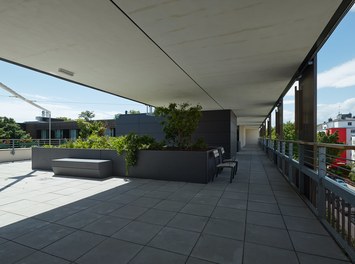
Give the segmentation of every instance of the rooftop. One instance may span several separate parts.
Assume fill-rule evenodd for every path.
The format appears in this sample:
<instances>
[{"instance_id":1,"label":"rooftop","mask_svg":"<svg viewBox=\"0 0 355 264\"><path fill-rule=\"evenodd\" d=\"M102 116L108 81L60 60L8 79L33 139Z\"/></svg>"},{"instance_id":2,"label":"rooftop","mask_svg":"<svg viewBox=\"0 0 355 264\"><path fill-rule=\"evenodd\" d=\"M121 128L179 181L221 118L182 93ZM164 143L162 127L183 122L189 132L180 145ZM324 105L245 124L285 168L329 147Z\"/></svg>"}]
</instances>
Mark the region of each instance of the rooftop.
<instances>
[{"instance_id":1,"label":"rooftop","mask_svg":"<svg viewBox=\"0 0 355 264\"><path fill-rule=\"evenodd\" d=\"M118 263L168 263L343 263L350 263L348 259L302 200L285 180L270 160L255 147L249 147L238 153L239 171L233 183L228 183L229 178L222 174L213 183L201 184L135 179L111 178L104 180L91 180L61 177L54 177L52 172L31 170L30 161L0 164L0 263Z\"/></svg>"}]
</instances>

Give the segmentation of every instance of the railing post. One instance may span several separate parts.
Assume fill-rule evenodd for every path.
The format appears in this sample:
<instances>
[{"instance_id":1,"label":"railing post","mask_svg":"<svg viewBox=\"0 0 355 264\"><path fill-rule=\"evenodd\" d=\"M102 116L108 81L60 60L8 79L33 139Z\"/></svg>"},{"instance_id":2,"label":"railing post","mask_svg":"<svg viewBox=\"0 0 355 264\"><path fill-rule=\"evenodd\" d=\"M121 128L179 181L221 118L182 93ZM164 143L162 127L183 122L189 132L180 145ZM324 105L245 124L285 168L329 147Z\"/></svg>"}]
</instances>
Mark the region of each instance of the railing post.
<instances>
[{"instance_id":1,"label":"railing post","mask_svg":"<svg viewBox=\"0 0 355 264\"><path fill-rule=\"evenodd\" d=\"M284 175L285 173L285 158L286 144L283 140L281 143L281 168Z\"/></svg>"},{"instance_id":2,"label":"railing post","mask_svg":"<svg viewBox=\"0 0 355 264\"><path fill-rule=\"evenodd\" d=\"M326 148L324 147L318 147L318 151L319 155L318 160L319 161L318 168L318 172L317 193L317 204L318 216L325 219L326 215L325 193L324 183L325 182L323 182L326 175Z\"/></svg>"},{"instance_id":3,"label":"railing post","mask_svg":"<svg viewBox=\"0 0 355 264\"><path fill-rule=\"evenodd\" d=\"M304 166L304 145L300 144L298 144L299 164L299 192L302 194L304 194L304 176L302 171Z\"/></svg>"},{"instance_id":4,"label":"railing post","mask_svg":"<svg viewBox=\"0 0 355 264\"><path fill-rule=\"evenodd\" d=\"M292 162L291 164L293 157L293 143L290 142L289 145L288 153L289 159L288 165L289 163L288 170L288 174L289 182L293 183L293 177Z\"/></svg>"}]
</instances>

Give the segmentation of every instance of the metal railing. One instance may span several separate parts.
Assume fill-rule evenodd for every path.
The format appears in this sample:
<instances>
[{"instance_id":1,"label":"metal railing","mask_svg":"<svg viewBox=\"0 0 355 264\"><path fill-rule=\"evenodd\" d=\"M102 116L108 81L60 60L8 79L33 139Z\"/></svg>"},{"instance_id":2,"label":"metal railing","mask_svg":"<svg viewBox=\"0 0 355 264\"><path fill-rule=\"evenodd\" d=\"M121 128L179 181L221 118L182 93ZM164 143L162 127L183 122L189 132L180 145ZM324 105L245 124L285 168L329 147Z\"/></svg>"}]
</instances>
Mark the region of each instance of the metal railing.
<instances>
[{"instance_id":1,"label":"metal railing","mask_svg":"<svg viewBox=\"0 0 355 264\"><path fill-rule=\"evenodd\" d=\"M29 148L34 146L38 146L49 145L49 139L0 139L0 149L8 149L25 148ZM57 146L65 142L65 140L63 139L51 139L51 145Z\"/></svg>"},{"instance_id":2,"label":"metal railing","mask_svg":"<svg viewBox=\"0 0 355 264\"><path fill-rule=\"evenodd\" d=\"M284 141L261 138L258 142L268 156L273 161L280 171L306 202L328 231L344 249L348 254L354 263L355 261L355 181L355 160L339 157L333 153L339 153L343 151L355 150L355 146L336 144L313 143L298 141Z\"/></svg>"}]
</instances>

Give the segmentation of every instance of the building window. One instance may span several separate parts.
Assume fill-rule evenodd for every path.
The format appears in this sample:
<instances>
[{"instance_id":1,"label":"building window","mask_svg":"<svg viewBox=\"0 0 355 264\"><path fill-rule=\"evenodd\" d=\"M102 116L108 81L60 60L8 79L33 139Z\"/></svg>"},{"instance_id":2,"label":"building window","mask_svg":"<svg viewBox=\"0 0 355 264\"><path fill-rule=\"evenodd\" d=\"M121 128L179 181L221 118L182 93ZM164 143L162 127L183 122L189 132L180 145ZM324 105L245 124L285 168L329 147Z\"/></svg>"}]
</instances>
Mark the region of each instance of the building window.
<instances>
[{"instance_id":1,"label":"building window","mask_svg":"<svg viewBox=\"0 0 355 264\"><path fill-rule=\"evenodd\" d=\"M355 129L353 129L352 131L351 129L351 134L355 134Z\"/></svg>"},{"instance_id":2,"label":"building window","mask_svg":"<svg viewBox=\"0 0 355 264\"><path fill-rule=\"evenodd\" d=\"M348 126L352 126L352 122L348 122Z\"/></svg>"}]
</instances>

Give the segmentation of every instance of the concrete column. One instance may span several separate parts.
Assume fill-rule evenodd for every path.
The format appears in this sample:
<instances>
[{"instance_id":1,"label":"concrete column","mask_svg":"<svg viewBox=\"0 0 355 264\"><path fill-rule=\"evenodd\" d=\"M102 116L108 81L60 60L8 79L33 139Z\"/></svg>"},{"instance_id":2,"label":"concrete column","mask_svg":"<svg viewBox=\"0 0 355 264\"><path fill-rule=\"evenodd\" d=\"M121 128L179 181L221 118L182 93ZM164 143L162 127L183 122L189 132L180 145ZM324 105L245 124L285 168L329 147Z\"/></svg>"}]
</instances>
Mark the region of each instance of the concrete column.
<instances>
[{"instance_id":1,"label":"concrete column","mask_svg":"<svg viewBox=\"0 0 355 264\"><path fill-rule=\"evenodd\" d=\"M270 138L271 138L271 115L270 115L267 120L267 137Z\"/></svg>"}]
</instances>

